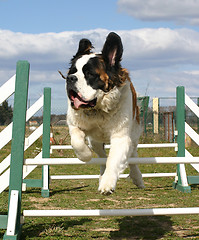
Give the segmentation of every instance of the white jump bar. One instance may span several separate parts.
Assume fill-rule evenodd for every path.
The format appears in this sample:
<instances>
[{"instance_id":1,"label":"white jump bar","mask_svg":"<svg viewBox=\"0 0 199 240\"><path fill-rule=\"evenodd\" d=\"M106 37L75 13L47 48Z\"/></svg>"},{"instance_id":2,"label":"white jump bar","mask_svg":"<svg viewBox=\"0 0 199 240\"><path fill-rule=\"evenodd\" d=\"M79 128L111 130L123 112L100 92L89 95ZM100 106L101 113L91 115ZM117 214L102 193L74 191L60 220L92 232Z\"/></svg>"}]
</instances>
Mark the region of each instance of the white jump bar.
<instances>
[{"instance_id":1,"label":"white jump bar","mask_svg":"<svg viewBox=\"0 0 199 240\"><path fill-rule=\"evenodd\" d=\"M43 158L39 159L25 159L24 161L24 165L61 165L80 164L105 164L106 162L106 158L93 158L91 161L87 162L80 161L78 158ZM194 157L190 158L186 157L154 157L150 158L129 158L128 163L131 164L178 164L189 163L187 164L199 163L199 157Z\"/></svg>"},{"instance_id":2,"label":"white jump bar","mask_svg":"<svg viewBox=\"0 0 199 240\"><path fill-rule=\"evenodd\" d=\"M99 175L51 175L50 178L52 180L66 180L83 179L99 179ZM144 178L157 177L174 177L178 174L174 173L145 173L147 174L142 174L143 179ZM129 176L129 174L122 174L118 177L121 178L128 178Z\"/></svg>"},{"instance_id":3,"label":"white jump bar","mask_svg":"<svg viewBox=\"0 0 199 240\"><path fill-rule=\"evenodd\" d=\"M178 146L178 144L176 143L162 143L158 144L158 143L156 144L138 144L138 148L165 148L174 147L174 148ZM66 150L73 149L71 145L53 145L52 144L51 149L56 150L60 150L60 149L64 150L64 149ZM105 145L106 150L107 149L110 148L110 145Z\"/></svg>"},{"instance_id":4,"label":"white jump bar","mask_svg":"<svg viewBox=\"0 0 199 240\"><path fill-rule=\"evenodd\" d=\"M96 210L24 210L23 212L23 216L26 217L76 217L78 216L85 217L92 216L90 217L105 216L148 216L169 215L178 215L195 214L199 214L199 207L193 207L191 208L163 208L143 209L116 209Z\"/></svg>"}]
</instances>

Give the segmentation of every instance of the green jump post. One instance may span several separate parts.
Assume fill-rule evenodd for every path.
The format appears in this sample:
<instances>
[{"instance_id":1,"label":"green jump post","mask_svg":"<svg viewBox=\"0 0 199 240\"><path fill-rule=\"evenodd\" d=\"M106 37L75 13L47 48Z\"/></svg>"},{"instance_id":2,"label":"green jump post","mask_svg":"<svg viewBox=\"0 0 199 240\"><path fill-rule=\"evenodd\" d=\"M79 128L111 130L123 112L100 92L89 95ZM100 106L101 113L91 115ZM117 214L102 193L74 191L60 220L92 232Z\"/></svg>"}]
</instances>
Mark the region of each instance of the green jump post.
<instances>
[{"instance_id":1,"label":"green jump post","mask_svg":"<svg viewBox=\"0 0 199 240\"><path fill-rule=\"evenodd\" d=\"M44 96L43 115L43 129L42 148L42 158L50 158L50 129L51 111L51 88L44 88ZM42 167L42 189L41 193L43 197L49 197L50 193L49 192L49 180L50 182L49 173L49 167L50 166L46 165Z\"/></svg>"},{"instance_id":2,"label":"green jump post","mask_svg":"<svg viewBox=\"0 0 199 240\"><path fill-rule=\"evenodd\" d=\"M177 157L185 157L185 90L183 86L178 86L176 90L177 91L176 94L176 122L178 134L177 136L178 150ZM177 171L178 181L173 183L173 187L178 190L182 192L188 193L191 192L191 187L189 186L182 186L182 180L180 172L180 164L177 164Z\"/></svg>"},{"instance_id":3,"label":"green jump post","mask_svg":"<svg viewBox=\"0 0 199 240\"><path fill-rule=\"evenodd\" d=\"M139 97L138 96L137 101L141 103L140 106L140 118L143 119L143 123L142 123L144 126L144 133L147 134L146 124L148 109L149 100L149 96L145 96L143 97Z\"/></svg>"},{"instance_id":4,"label":"green jump post","mask_svg":"<svg viewBox=\"0 0 199 240\"><path fill-rule=\"evenodd\" d=\"M24 150L25 134L26 118L27 100L28 92L29 74L30 64L26 61L18 61L16 69L16 80L14 100L13 123L12 135L11 152L10 174L9 195L8 204L10 204L10 196L12 190L16 190L19 192L19 196L17 216L16 227L14 236L8 236L6 231L3 239L19 239L21 231L21 225L20 221L21 213L21 205L23 173ZM9 205L8 208L9 210Z\"/></svg>"}]
</instances>

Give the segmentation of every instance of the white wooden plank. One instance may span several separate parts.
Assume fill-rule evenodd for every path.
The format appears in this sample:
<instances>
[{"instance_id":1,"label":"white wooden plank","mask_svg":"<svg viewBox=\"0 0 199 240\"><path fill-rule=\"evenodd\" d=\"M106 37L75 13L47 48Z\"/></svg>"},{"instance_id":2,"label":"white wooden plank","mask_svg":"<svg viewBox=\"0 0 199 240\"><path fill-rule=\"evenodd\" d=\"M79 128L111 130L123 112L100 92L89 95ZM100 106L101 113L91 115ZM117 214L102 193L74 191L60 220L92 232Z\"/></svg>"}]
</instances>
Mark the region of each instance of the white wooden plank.
<instances>
[{"instance_id":1,"label":"white wooden plank","mask_svg":"<svg viewBox=\"0 0 199 240\"><path fill-rule=\"evenodd\" d=\"M195 141L196 144L199 145L199 136L185 121L185 133L187 133L192 140Z\"/></svg>"},{"instance_id":2,"label":"white wooden plank","mask_svg":"<svg viewBox=\"0 0 199 240\"><path fill-rule=\"evenodd\" d=\"M27 149L42 135L43 131L43 124L42 124L27 138L28 140L29 145L25 145L24 151L25 150ZM8 155L0 164L0 174L8 168L10 164L10 155ZM1 180L1 175L0 178Z\"/></svg>"},{"instance_id":3,"label":"white wooden plank","mask_svg":"<svg viewBox=\"0 0 199 240\"><path fill-rule=\"evenodd\" d=\"M12 129L13 123L12 123L8 125L5 129L0 132L0 150L3 147L11 140L12 136ZM35 113L39 111L39 110L43 105L43 96L35 102L27 111L26 117L26 121L28 121Z\"/></svg>"},{"instance_id":4,"label":"white wooden plank","mask_svg":"<svg viewBox=\"0 0 199 240\"><path fill-rule=\"evenodd\" d=\"M16 75L15 75L12 77L5 83L0 87L0 104L2 103L14 93L15 89L15 81Z\"/></svg>"},{"instance_id":5,"label":"white wooden plank","mask_svg":"<svg viewBox=\"0 0 199 240\"><path fill-rule=\"evenodd\" d=\"M191 164L192 167L195 168L196 171L199 172L199 164ZM185 156L190 158L194 157L188 152L189 151L185 149Z\"/></svg>"},{"instance_id":6,"label":"white wooden plank","mask_svg":"<svg viewBox=\"0 0 199 240\"><path fill-rule=\"evenodd\" d=\"M198 118L199 118L199 108L188 95L185 94L185 103L190 109L191 110L195 113Z\"/></svg>"},{"instance_id":7,"label":"white wooden plank","mask_svg":"<svg viewBox=\"0 0 199 240\"><path fill-rule=\"evenodd\" d=\"M18 204L19 192L17 190L13 190L11 191L10 200L9 209L8 218L7 229L7 233L5 233L9 236L13 236L15 235L16 225L17 216Z\"/></svg>"}]
</instances>

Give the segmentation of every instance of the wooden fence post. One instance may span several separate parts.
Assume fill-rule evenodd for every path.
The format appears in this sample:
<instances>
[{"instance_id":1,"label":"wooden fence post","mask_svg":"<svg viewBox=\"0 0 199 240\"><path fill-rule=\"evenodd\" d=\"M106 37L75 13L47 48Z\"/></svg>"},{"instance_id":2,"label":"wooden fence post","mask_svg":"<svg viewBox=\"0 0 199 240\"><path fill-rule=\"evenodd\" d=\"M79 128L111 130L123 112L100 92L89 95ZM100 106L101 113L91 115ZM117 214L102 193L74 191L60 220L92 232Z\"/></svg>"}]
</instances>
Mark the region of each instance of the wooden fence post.
<instances>
[{"instance_id":1,"label":"wooden fence post","mask_svg":"<svg viewBox=\"0 0 199 240\"><path fill-rule=\"evenodd\" d=\"M159 98L153 98L153 132L156 134L158 134L159 130Z\"/></svg>"}]
</instances>

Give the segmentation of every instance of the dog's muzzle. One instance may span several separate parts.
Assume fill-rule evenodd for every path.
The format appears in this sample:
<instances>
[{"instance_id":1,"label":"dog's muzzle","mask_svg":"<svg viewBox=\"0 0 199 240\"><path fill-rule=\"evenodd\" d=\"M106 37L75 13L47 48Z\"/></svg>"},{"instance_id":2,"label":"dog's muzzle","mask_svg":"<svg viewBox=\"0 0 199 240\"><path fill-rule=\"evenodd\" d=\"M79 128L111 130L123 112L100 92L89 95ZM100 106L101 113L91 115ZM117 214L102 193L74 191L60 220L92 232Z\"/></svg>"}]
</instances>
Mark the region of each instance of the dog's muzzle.
<instances>
[{"instance_id":1,"label":"dog's muzzle","mask_svg":"<svg viewBox=\"0 0 199 240\"><path fill-rule=\"evenodd\" d=\"M97 100L97 98L94 99L90 101L87 101L82 98L80 93L78 93L72 89L68 91L68 95L71 102L72 107L77 110L80 108L91 108L95 107Z\"/></svg>"}]
</instances>

